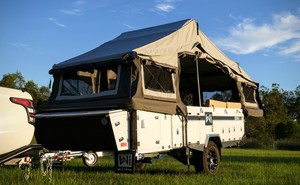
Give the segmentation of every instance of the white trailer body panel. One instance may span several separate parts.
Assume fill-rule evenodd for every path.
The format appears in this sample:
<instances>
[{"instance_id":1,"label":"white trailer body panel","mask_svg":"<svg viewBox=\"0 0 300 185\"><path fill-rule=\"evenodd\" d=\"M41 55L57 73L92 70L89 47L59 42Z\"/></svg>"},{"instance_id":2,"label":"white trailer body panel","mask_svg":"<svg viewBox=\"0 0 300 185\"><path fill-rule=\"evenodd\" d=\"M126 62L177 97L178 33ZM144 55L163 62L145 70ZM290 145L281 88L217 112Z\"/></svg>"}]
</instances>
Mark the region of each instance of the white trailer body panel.
<instances>
[{"instance_id":1,"label":"white trailer body panel","mask_svg":"<svg viewBox=\"0 0 300 185\"><path fill-rule=\"evenodd\" d=\"M119 110L117 111L110 111L109 114L110 120L114 135L117 148L118 151L128 150L130 146L129 139L130 130L129 129L129 125L128 112L126 111Z\"/></svg>"},{"instance_id":2,"label":"white trailer body panel","mask_svg":"<svg viewBox=\"0 0 300 185\"><path fill-rule=\"evenodd\" d=\"M224 148L231 145L236 145L241 141L244 134L244 116L241 109L226 108L198 107L188 106L188 115L186 136L187 140L187 145L191 148L202 150L201 149L208 144L209 137L214 136L219 136ZM151 112L138 110L136 111L137 117L137 153L146 153L161 152L183 147L185 143L185 123L181 116L177 115L171 115Z\"/></svg>"},{"instance_id":3,"label":"white trailer body panel","mask_svg":"<svg viewBox=\"0 0 300 185\"><path fill-rule=\"evenodd\" d=\"M171 145L171 122L170 115L166 116L168 115L158 113L143 111L137 111L137 137L138 153L150 153L154 151L160 151L164 145L169 146ZM168 147L164 147L165 150L168 150ZM164 133L165 135L162 134Z\"/></svg>"},{"instance_id":4,"label":"white trailer body panel","mask_svg":"<svg viewBox=\"0 0 300 185\"><path fill-rule=\"evenodd\" d=\"M232 143L241 141L244 134L244 117L242 109L225 108L201 107L196 107L188 106L188 117L187 132L188 144L194 144L192 143L203 144L207 144L207 135L217 135L220 137L221 141L225 147L232 141Z\"/></svg>"},{"instance_id":5,"label":"white trailer body panel","mask_svg":"<svg viewBox=\"0 0 300 185\"><path fill-rule=\"evenodd\" d=\"M138 153L149 153L162 151L166 151L183 146L182 122L180 120L178 116L170 115L166 114L156 113L145 111L137 111L138 118L137 121L137 135L138 149Z\"/></svg>"}]
</instances>

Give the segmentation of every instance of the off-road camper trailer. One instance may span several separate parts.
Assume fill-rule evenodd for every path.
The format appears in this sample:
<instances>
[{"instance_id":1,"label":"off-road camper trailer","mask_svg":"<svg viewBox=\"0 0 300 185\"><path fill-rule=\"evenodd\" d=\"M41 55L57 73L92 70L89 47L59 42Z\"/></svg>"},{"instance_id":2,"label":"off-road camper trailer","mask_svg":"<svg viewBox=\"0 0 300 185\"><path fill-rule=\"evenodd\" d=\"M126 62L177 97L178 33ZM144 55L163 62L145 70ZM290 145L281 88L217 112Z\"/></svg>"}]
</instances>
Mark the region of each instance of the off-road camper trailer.
<instances>
[{"instance_id":1,"label":"off-road camper trailer","mask_svg":"<svg viewBox=\"0 0 300 185\"><path fill-rule=\"evenodd\" d=\"M88 52L53 66L49 73L55 78L50 99L41 108L41 112L36 117L36 125L35 135L38 143L51 150L115 151L116 171L134 171L135 162L145 162L149 153L167 153L185 164L195 165L196 171L204 171L208 173L216 173L219 167L221 147L234 146L240 143L244 134L244 115L262 116L262 108L258 95L258 85L241 69L239 65L225 56L198 28L197 21L189 19L172 23L124 33L112 40ZM204 92L229 91L230 95L227 102L221 101L205 100Z\"/></svg>"}]
</instances>

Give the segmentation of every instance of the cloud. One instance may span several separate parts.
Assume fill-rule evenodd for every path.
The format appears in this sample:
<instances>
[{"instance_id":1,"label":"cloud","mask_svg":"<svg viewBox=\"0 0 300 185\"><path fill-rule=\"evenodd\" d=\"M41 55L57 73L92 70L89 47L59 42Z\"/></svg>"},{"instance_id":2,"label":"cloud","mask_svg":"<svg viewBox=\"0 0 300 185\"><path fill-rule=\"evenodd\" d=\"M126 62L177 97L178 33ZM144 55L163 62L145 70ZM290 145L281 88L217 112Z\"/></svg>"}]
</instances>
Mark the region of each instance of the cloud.
<instances>
[{"instance_id":1,"label":"cloud","mask_svg":"<svg viewBox=\"0 0 300 185\"><path fill-rule=\"evenodd\" d=\"M255 23L255 20L250 18L242 18L241 22L234 26L229 28L228 33L230 34L226 37L220 38L215 39L214 42L223 49L231 52L237 54L248 54L274 47L279 45L285 43L290 40L299 39L300 37L300 17L287 12L288 13L274 14L271 23L265 23L260 25ZM285 48L283 53L287 53L292 50Z\"/></svg>"},{"instance_id":2,"label":"cloud","mask_svg":"<svg viewBox=\"0 0 300 185\"><path fill-rule=\"evenodd\" d=\"M283 47L280 52L281 55L288 56L292 56L297 60L295 61L300 61L300 40L298 40L294 42L290 45L286 47Z\"/></svg>"},{"instance_id":3,"label":"cloud","mask_svg":"<svg viewBox=\"0 0 300 185\"><path fill-rule=\"evenodd\" d=\"M56 25L60 27L65 27L67 26L63 24L58 22L55 22Z\"/></svg>"},{"instance_id":4,"label":"cloud","mask_svg":"<svg viewBox=\"0 0 300 185\"><path fill-rule=\"evenodd\" d=\"M27 49L31 47L31 45L23 43L9 43L10 46L21 48L26 48Z\"/></svg>"},{"instance_id":5,"label":"cloud","mask_svg":"<svg viewBox=\"0 0 300 185\"><path fill-rule=\"evenodd\" d=\"M57 21L57 19L50 17L47 19L50 21L54 21L52 22Z\"/></svg>"},{"instance_id":6,"label":"cloud","mask_svg":"<svg viewBox=\"0 0 300 185\"><path fill-rule=\"evenodd\" d=\"M167 13L172 11L175 10L175 5L174 5L176 1L179 1L177 0L160 0L156 1L155 7L155 11L158 12L162 12Z\"/></svg>"},{"instance_id":7,"label":"cloud","mask_svg":"<svg viewBox=\"0 0 300 185\"><path fill-rule=\"evenodd\" d=\"M62 28L68 27L66 25L59 22L58 19L52 18L54 17L49 17L48 19L49 21L54 23L56 25L60 27L64 27Z\"/></svg>"},{"instance_id":8,"label":"cloud","mask_svg":"<svg viewBox=\"0 0 300 185\"><path fill-rule=\"evenodd\" d=\"M84 13L83 8L85 4L86 6L86 2L83 0L80 0L73 2L69 7L65 9L61 9L60 12L66 15L83 15Z\"/></svg>"},{"instance_id":9,"label":"cloud","mask_svg":"<svg viewBox=\"0 0 300 185\"><path fill-rule=\"evenodd\" d=\"M283 49L282 49L281 53L284 55L294 54L300 52L300 40L297 41L292 44L292 45Z\"/></svg>"},{"instance_id":10,"label":"cloud","mask_svg":"<svg viewBox=\"0 0 300 185\"><path fill-rule=\"evenodd\" d=\"M169 4L157 4L156 6L156 10L157 9L164 12L169 12L175 9L175 7L173 5Z\"/></svg>"},{"instance_id":11,"label":"cloud","mask_svg":"<svg viewBox=\"0 0 300 185\"><path fill-rule=\"evenodd\" d=\"M130 29L134 29L134 27L128 24L124 23L122 25Z\"/></svg>"},{"instance_id":12,"label":"cloud","mask_svg":"<svg viewBox=\"0 0 300 185\"><path fill-rule=\"evenodd\" d=\"M77 5L81 5L86 4L86 2L82 0L77 0L79 1L76 1L72 4Z\"/></svg>"},{"instance_id":13,"label":"cloud","mask_svg":"<svg viewBox=\"0 0 300 185\"><path fill-rule=\"evenodd\" d=\"M33 51L32 46L29 44L24 43L20 42L18 43L8 43L9 45L13 47L18 48L24 49L29 51Z\"/></svg>"},{"instance_id":14,"label":"cloud","mask_svg":"<svg viewBox=\"0 0 300 185\"><path fill-rule=\"evenodd\" d=\"M81 9L75 8L73 9L63 9L59 11L62 13L68 15L83 15L83 13Z\"/></svg>"}]
</instances>

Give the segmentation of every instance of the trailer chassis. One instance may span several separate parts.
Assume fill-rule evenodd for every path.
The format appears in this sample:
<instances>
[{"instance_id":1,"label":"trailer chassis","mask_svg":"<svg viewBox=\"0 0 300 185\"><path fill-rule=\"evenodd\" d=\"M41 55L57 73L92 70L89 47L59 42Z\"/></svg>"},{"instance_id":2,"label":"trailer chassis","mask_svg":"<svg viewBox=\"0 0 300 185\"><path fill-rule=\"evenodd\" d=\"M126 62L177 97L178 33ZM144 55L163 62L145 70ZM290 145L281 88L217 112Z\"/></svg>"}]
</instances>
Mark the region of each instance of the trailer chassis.
<instances>
[{"instance_id":1,"label":"trailer chassis","mask_svg":"<svg viewBox=\"0 0 300 185\"><path fill-rule=\"evenodd\" d=\"M24 176L25 180L29 180L31 170L34 165L39 161L42 175L47 176L50 182L52 181L52 167L62 167L62 162L69 161L76 158L82 158L84 164L88 167L93 167L97 164L99 157L108 156L113 154L109 153L103 154L105 153L98 151L99 152L89 151L72 151L68 150L60 151L50 151L46 149L41 145L37 144L38 145L27 145L17 149L7 154L0 157L0 165L18 165L20 169L24 170Z\"/></svg>"}]
</instances>

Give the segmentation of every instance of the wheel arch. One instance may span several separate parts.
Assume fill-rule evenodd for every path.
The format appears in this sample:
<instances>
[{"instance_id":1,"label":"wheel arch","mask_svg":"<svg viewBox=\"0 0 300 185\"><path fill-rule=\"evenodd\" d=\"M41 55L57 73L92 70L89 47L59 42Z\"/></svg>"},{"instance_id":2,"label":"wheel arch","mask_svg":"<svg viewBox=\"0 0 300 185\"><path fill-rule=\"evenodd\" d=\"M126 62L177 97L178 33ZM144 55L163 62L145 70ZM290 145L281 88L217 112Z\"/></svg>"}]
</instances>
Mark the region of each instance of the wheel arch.
<instances>
[{"instance_id":1,"label":"wheel arch","mask_svg":"<svg viewBox=\"0 0 300 185\"><path fill-rule=\"evenodd\" d=\"M208 134L206 137L205 143L205 147L207 147L207 146L209 142L209 141L213 141L217 146L218 147L221 159L222 159L221 151L222 145L222 144L219 134Z\"/></svg>"}]
</instances>

